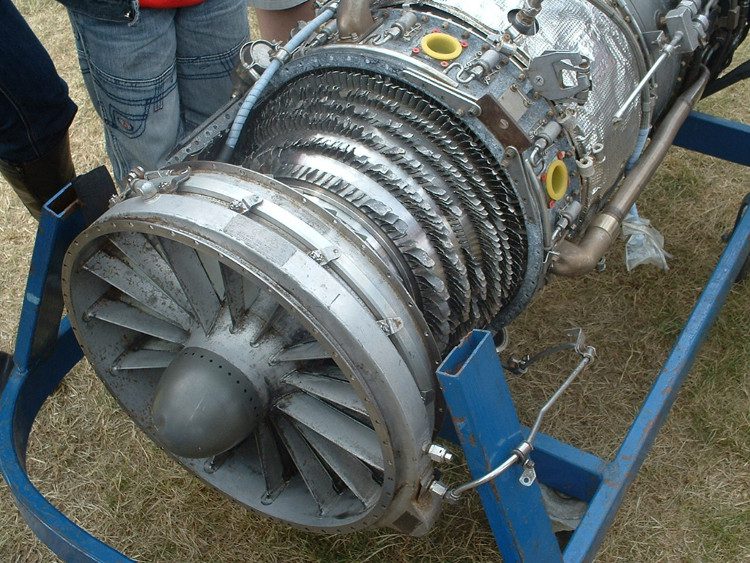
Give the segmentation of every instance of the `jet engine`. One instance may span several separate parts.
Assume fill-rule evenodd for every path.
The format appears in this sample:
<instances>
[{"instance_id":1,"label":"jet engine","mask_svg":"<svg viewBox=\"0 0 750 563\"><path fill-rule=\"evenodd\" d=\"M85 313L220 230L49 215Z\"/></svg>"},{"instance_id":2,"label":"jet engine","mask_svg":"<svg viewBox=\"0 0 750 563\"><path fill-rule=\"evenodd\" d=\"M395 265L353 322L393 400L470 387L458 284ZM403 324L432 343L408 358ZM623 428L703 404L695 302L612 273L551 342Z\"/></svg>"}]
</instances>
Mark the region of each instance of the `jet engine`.
<instances>
[{"instance_id":1,"label":"jet engine","mask_svg":"<svg viewBox=\"0 0 750 563\"><path fill-rule=\"evenodd\" d=\"M197 476L246 507L305 529L332 534L385 525L413 535L426 532L434 522L443 499L432 488L439 451L431 445L445 413L433 371L450 348L474 327L502 328L522 311L551 274L576 275L592 270L617 235L620 223L659 164L684 119L709 82L724 68L748 30L748 3L735 0L493 0L403 2L346 0L321 4L317 19L295 31L286 46L257 40L242 48L234 98L188 139L160 171L133 170L107 212L74 241L66 256L63 279L67 307L78 339L99 377L144 432Z\"/></svg>"}]
</instances>

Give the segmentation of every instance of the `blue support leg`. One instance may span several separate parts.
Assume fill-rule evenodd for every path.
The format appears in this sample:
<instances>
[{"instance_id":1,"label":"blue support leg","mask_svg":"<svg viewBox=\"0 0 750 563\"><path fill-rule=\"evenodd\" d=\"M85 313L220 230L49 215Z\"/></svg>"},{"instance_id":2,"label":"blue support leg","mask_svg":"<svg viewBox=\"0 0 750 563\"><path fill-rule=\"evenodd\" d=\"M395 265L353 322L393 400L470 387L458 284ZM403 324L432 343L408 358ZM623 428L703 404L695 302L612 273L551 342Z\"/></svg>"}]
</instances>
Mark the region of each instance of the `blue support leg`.
<instances>
[{"instance_id":1,"label":"blue support leg","mask_svg":"<svg viewBox=\"0 0 750 563\"><path fill-rule=\"evenodd\" d=\"M114 561L127 560L121 554L89 534L68 519L43 497L30 481L26 469L26 450L32 425L42 405L64 377L83 356L67 319L61 319L63 306L60 279L63 256L73 239L84 228L85 223L72 186L67 186L45 205L38 229L18 331L15 355L15 366L4 389L0 401L0 469L22 515L34 533L64 561Z\"/></svg>"},{"instance_id":2,"label":"blue support leg","mask_svg":"<svg viewBox=\"0 0 750 563\"><path fill-rule=\"evenodd\" d=\"M523 434L495 348L491 333L484 331L474 331L444 360L437 373L457 433L471 472L476 479L502 463L522 440ZM519 483L521 466L515 466L490 483L480 486L478 491L499 549L505 561L561 561L561 553L542 503L541 492L536 484L526 488Z\"/></svg>"}]
</instances>

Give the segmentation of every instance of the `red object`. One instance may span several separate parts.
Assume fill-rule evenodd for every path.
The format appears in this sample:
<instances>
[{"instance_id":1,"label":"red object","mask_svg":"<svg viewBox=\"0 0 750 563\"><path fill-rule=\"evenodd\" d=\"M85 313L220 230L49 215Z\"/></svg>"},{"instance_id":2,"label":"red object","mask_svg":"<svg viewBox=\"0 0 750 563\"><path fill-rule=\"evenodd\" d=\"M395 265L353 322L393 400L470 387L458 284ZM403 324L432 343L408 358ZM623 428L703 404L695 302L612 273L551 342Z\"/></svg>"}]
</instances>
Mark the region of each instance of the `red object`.
<instances>
[{"instance_id":1,"label":"red object","mask_svg":"<svg viewBox=\"0 0 750 563\"><path fill-rule=\"evenodd\" d=\"M139 4L141 8L152 9L169 9L193 6L203 3L204 0L140 0Z\"/></svg>"},{"instance_id":2,"label":"red object","mask_svg":"<svg viewBox=\"0 0 750 563\"><path fill-rule=\"evenodd\" d=\"M418 47L414 47L412 50L412 53L415 54L419 54L421 51L422 50Z\"/></svg>"},{"instance_id":3,"label":"red object","mask_svg":"<svg viewBox=\"0 0 750 563\"><path fill-rule=\"evenodd\" d=\"M463 49L468 47L468 42L465 40L461 40L460 43Z\"/></svg>"},{"instance_id":4,"label":"red object","mask_svg":"<svg viewBox=\"0 0 750 563\"><path fill-rule=\"evenodd\" d=\"M564 151L559 151L557 154L557 158L560 160L562 160L565 158L566 154Z\"/></svg>"}]
</instances>

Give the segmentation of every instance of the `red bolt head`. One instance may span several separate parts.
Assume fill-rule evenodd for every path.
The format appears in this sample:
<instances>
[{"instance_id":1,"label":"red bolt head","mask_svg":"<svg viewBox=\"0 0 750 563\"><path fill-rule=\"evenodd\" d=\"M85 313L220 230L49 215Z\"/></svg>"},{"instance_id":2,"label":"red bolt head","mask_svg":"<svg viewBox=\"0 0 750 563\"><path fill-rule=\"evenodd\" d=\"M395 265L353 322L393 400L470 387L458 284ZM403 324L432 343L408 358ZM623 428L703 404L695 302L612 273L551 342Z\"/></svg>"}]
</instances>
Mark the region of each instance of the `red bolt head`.
<instances>
[{"instance_id":1,"label":"red bolt head","mask_svg":"<svg viewBox=\"0 0 750 563\"><path fill-rule=\"evenodd\" d=\"M432 33L440 33L441 31L441 29L436 27L437 28L433 28Z\"/></svg>"},{"instance_id":2,"label":"red bolt head","mask_svg":"<svg viewBox=\"0 0 750 563\"><path fill-rule=\"evenodd\" d=\"M421 51L422 50L418 47L414 47L413 49L412 47L412 53L415 54L419 54Z\"/></svg>"},{"instance_id":3,"label":"red bolt head","mask_svg":"<svg viewBox=\"0 0 750 563\"><path fill-rule=\"evenodd\" d=\"M547 178L547 174L546 173L542 173L539 178L540 178L540 181L545 182L546 182Z\"/></svg>"},{"instance_id":4,"label":"red bolt head","mask_svg":"<svg viewBox=\"0 0 750 563\"><path fill-rule=\"evenodd\" d=\"M447 68L449 65L448 61L443 61L439 64L444 68Z\"/></svg>"},{"instance_id":5,"label":"red bolt head","mask_svg":"<svg viewBox=\"0 0 750 563\"><path fill-rule=\"evenodd\" d=\"M564 159L566 155L565 151L559 151L557 154L557 158L560 160L562 160Z\"/></svg>"},{"instance_id":6,"label":"red bolt head","mask_svg":"<svg viewBox=\"0 0 750 563\"><path fill-rule=\"evenodd\" d=\"M551 209L555 207L556 201L551 199L549 201L549 208Z\"/></svg>"},{"instance_id":7,"label":"red bolt head","mask_svg":"<svg viewBox=\"0 0 750 563\"><path fill-rule=\"evenodd\" d=\"M467 48L468 46L468 41L464 40L462 40L461 39L460 44L462 48Z\"/></svg>"}]
</instances>

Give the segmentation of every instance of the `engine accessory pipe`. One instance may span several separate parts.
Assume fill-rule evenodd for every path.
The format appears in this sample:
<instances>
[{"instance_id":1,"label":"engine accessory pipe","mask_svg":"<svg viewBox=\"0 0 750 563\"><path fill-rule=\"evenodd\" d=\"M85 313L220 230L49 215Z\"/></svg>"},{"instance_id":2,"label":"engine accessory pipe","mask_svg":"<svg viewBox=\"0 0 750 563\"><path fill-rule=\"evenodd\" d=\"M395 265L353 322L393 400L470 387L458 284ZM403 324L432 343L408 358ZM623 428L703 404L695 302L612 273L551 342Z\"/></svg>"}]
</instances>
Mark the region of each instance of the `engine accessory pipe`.
<instances>
[{"instance_id":1,"label":"engine accessory pipe","mask_svg":"<svg viewBox=\"0 0 750 563\"><path fill-rule=\"evenodd\" d=\"M641 81L631 93L627 99L622 105L613 118L613 123L619 123L622 119L625 113L632 103L639 95L643 89L649 82L661 65L670 57L682 40L684 34L678 31L674 36L671 42L663 47L662 53L643 77Z\"/></svg>"},{"instance_id":2,"label":"engine accessory pipe","mask_svg":"<svg viewBox=\"0 0 750 563\"><path fill-rule=\"evenodd\" d=\"M338 8L338 4L334 3L321 12L318 16L309 22L285 44L251 89L244 100L233 122L225 144L216 159L221 162L228 162L231 158L244 126L254 107L278 70L294 51L302 45L320 26L333 18Z\"/></svg>"},{"instance_id":3,"label":"engine accessory pipe","mask_svg":"<svg viewBox=\"0 0 750 563\"><path fill-rule=\"evenodd\" d=\"M644 127L639 130L639 133L636 146L631 156L628 160L625 167L626 174L629 174L630 172L639 160L646 146L648 139L648 135L650 131L650 127Z\"/></svg>"},{"instance_id":4,"label":"engine accessory pipe","mask_svg":"<svg viewBox=\"0 0 750 563\"><path fill-rule=\"evenodd\" d=\"M542 0L525 0L522 8L512 15L511 22L516 29L525 35L533 35L536 31L537 25L536 18L542 10Z\"/></svg>"},{"instance_id":5,"label":"engine accessory pipe","mask_svg":"<svg viewBox=\"0 0 750 563\"><path fill-rule=\"evenodd\" d=\"M556 247L557 256L551 267L551 271L559 275L568 276L582 275L594 269L596 265L617 237L621 222L661 163L674 140L680 128L701 96L710 76L708 69L703 67L698 78L684 93L680 95L658 128L651 142L636 165L624 180L621 186L604 210L597 215L581 240L576 243L562 239Z\"/></svg>"},{"instance_id":6,"label":"engine accessory pipe","mask_svg":"<svg viewBox=\"0 0 750 563\"><path fill-rule=\"evenodd\" d=\"M528 436L518 447L513 450L508 458L493 470L476 479L446 491L445 498L453 502L458 501L465 492L472 490L497 478L518 462L525 463L533 450L533 443L539 431L544 417L549 410L574 381L593 360L596 354L595 348L588 346L582 350L575 349L581 354L582 358L578 364L564 382L543 406L539 412Z\"/></svg>"}]
</instances>

